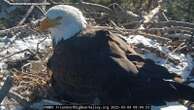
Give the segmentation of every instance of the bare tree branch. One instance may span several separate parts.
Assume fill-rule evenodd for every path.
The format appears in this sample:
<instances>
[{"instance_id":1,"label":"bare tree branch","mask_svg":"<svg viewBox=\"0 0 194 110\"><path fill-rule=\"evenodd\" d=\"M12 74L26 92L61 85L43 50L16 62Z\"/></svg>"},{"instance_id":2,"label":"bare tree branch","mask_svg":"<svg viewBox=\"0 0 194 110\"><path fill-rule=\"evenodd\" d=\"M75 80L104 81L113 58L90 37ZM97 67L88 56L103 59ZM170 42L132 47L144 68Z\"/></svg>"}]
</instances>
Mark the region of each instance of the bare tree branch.
<instances>
[{"instance_id":1,"label":"bare tree branch","mask_svg":"<svg viewBox=\"0 0 194 110\"><path fill-rule=\"evenodd\" d=\"M24 17L23 18L19 23L18 25L22 25L26 20L33 10L34 8L33 4L28 10Z\"/></svg>"},{"instance_id":2,"label":"bare tree branch","mask_svg":"<svg viewBox=\"0 0 194 110\"><path fill-rule=\"evenodd\" d=\"M109 13L113 11L109 8L105 6L97 4L85 2L80 2L79 5L84 7L85 6L96 8L100 9L105 12L109 12Z\"/></svg>"},{"instance_id":3,"label":"bare tree branch","mask_svg":"<svg viewBox=\"0 0 194 110\"><path fill-rule=\"evenodd\" d=\"M15 32L21 31L19 32L25 31L29 29L30 30L37 26L37 25L39 21L40 20L35 20L37 21L34 21L30 23L24 24L26 25L16 26L6 29L2 30L0 30L0 34L5 34Z\"/></svg>"},{"instance_id":4,"label":"bare tree branch","mask_svg":"<svg viewBox=\"0 0 194 110\"><path fill-rule=\"evenodd\" d=\"M162 0L159 0L158 2L158 6L150 11L147 15L143 16L144 20L142 26L141 24L139 28L144 27L144 24L146 24L150 22L154 17L155 16L160 12L161 8L161 6Z\"/></svg>"},{"instance_id":5,"label":"bare tree branch","mask_svg":"<svg viewBox=\"0 0 194 110\"><path fill-rule=\"evenodd\" d=\"M180 26L185 27L194 28L194 23L186 22L182 21L170 20L168 21L161 21L153 23L149 22L151 23L144 24L147 25L149 25L151 27L160 27L169 26L167 27L174 26Z\"/></svg>"},{"instance_id":6,"label":"bare tree branch","mask_svg":"<svg viewBox=\"0 0 194 110\"><path fill-rule=\"evenodd\" d=\"M158 13L159 13L159 12L161 8L160 4L159 6L158 6L152 10L150 11L148 15L144 16L144 23L143 21L144 24L150 22L154 16Z\"/></svg>"},{"instance_id":7,"label":"bare tree branch","mask_svg":"<svg viewBox=\"0 0 194 110\"><path fill-rule=\"evenodd\" d=\"M34 54L31 50L27 49L26 49L19 51L12 54L4 57L0 59L0 61L4 61L3 60L11 57L17 54L18 54L28 51L26 52L31 52L29 53Z\"/></svg>"},{"instance_id":8,"label":"bare tree branch","mask_svg":"<svg viewBox=\"0 0 194 110\"><path fill-rule=\"evenodd\" d=\"M18 6L23 5L27 5L31 6L34 5L32 6L43 5L50 5L50 3L12 3L7 0L2 0L5 2L9 4L10 5L20 5Z\"/></svg>"},{"instance_id":9,"label":"bare tree branch","mask_svg":"<svg viewBox=\"0 0 194 110\"><path fill-rule=\"evenodd\" d=\"M9 98L13 98L14 99L20 104L24 106L25 105L28 103L27 100L25 100L20 94L16 94L18 93L12 91L12 93L11 91L8 95Z\"/></svg>"}]
</instances>

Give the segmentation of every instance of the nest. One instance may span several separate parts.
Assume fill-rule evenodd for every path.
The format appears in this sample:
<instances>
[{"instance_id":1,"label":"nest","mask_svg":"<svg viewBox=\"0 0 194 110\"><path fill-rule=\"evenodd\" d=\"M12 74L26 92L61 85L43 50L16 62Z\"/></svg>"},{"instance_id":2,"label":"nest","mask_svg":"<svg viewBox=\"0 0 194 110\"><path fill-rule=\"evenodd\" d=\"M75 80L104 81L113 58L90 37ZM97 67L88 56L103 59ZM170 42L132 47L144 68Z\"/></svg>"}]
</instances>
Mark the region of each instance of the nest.
<instances>
[{"instance_id":1,"label":"nest","mask_svg":"<svg viewBox=\"0 0 194 110\"><path fill-rule=\"evenodd\" d=\"M32 101L40 96L44 94L48 94L46 93L45 93L44 89L48 88L49 86L51 75L51 73L45 69L46 67L41 65L43 64L41 63L36 63L36 65L40 66L42 66L42 70L43 71L36 71L32 70L29 72L23 73L25 72L20 71L16 71L14 74L13 79L14 89L13 91L19 94L24 97L27 101Z\"/></svg>"},{"instance_id":2,"label":"nest","mask_svg":"<svg viewBox=\"0 0 194 110\"><path fill-rule=\"evenodd\" d=\"M193 35L194 29L194 24L186 22L170 20L162 21L158 20L157 22L154 22L154 17L162 13L164 16L164 14L161 10L160 4L152 10L147 15L143 16L144 20L140 20L139 16L129 13L129 11L124 9L117 4L113 4L111 7L107 7L95 4L88 3L84 3L78 4L73 4L81 9L88 18L89 24L95 25L97 24L101 26L94 26L94 28L108 30L122 35L126 37L130 35L143 35L143 36L156 41L161 45L169 49L171 54L176 53L181 54L179 53L190 54L193 60L194 54L194 42L193 44L194 39ZM7 64L9 65L7 69L11 72L13 79L13 86L11 92L17 95L21 100L17 100L20 104L24 105L28 102L34 101L38 98L43 97L47 97L47 90L50 86L51 72L47 68L47 61L52 53L52 49L48 48L41 52L38 51L38 46L41 43L37 44L37 48L36 52L29 50L31 55L26 58L15 60L8 60ZM151 47L145 45L139 44L133 44L136 51L143 54L149 52L153 53L157 56L166 60L167 63L172 63L177 66L182 60L178 59L171 58L168 52L164 52L157 48ZM18 38L23 39L24 37L35 33L32 29L38 22L21 25L8 29L0 30L0 35L6 35L14 33L21 32ZM1 61L10 57L16 54L19 54L19 52L2 58L0 60ZM2 48L0 51L5 50L7 48ZM142 26L145 29L141 29ZM193 70L191 74L194 74ZM2 78L0 75L0 81ZM12 96L9 98L13 98Z\"/></svg>"}]
</instances>

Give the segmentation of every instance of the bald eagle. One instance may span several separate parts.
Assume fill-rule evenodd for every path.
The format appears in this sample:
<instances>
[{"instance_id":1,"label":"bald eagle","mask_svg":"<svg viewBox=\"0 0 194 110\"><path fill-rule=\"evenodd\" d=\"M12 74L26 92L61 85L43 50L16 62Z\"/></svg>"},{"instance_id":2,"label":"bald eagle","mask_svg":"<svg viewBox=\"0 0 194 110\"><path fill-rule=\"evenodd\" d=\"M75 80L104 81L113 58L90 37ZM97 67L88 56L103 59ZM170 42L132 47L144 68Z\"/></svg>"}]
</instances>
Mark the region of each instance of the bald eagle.
<instances>
[{"instance_id":1,"label":"bald eagle","mask_svg":"<svg viewBox=\"0 0 194 110\"><path fill-rule=\"evenodd\" d=\"M58 5L51 8L47 11L46 16L40 23L39 28L38 26L39 31L50 31L52 37L54 53L48 62L48 67L53 72L51 81L52 87L57 94L56 98L62 100L69 100L81 103L94 104L98 98L98 104L163 104L167 101L176 101L180 99L184 99L194 101L194 88L188 86L174 81L168 81L165 79L174 79L179 76L171 73L165 68L156 64L151 60L143 58L139 55L120 37L106 30L97 30L93 29L88 31L87 27L87 23L85 18L80 10L74 7L66 5Z\"/></svg>"}]
</instances>

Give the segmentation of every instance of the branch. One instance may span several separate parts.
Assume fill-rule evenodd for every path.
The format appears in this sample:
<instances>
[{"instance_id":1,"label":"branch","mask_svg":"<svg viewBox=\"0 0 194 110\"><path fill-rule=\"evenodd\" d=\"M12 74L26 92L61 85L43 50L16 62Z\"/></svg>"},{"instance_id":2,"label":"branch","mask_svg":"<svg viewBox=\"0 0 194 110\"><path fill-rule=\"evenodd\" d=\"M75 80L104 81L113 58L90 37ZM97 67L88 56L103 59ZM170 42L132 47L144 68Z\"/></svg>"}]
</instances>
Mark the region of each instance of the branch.
<instances>
[{"instance_id":1,"label":"branch","mask_svg":"<svg viewBox=\"0 0 194 110\"><path fill-rule=\"evenodd\" d=\"M0 34L5 34L19 31L26 31L27 29L31 30L32 29L38 24L39 20L35 20L37 21L32 21L34 22L30 23L24 25L12 27L7 29L1 30L0 29Z\"/></svg>"},{"instance_id":2,"label":"branch","mask_svg":"<svg viewBox=\"0 0 194 110\"><path fill-rule=\"evenodd\" d=\"M40 6L36 6L37 9L41 11L40 12L44 15L46 15L46 11L41 8Z\"/></svg>"},{"instance_id":3,"label":"branch","mask_svg":"<svg viewBox=\"0 0 194 110\"><path fill-rule=\"evenodd\" d=\"M147 15L143 16L144 20L142 26L141 24L139 28L144 27L144 24L146 24L150 22L154 17L155 16L160 12L162 0L159 0L158 2L158 6L149 12Z\"/></svg>"},{"instance_id":4,"label":"branch","mask_svg":"<svg viewBox=\"0 0 194 110\"><path fill-rule=\"evenodd\" d=\"M144 15L144 19L143 23L145 24L151 21L152 20L154 16L160 12L161 6L160 5L158 6L149 12L149 15L148 13L145 17Z\"/></svg>"},{"instance_id":5,"label":"branch","mask_svg":"<svg viewBox=\"0 0 194 110\"><path fill-rule=\"evenodd\" d=\"M26 99L25 101L25 97L24 99L20 94L16 94L18 93L12 91L12 93L11 91L8 95L9 98L12 98L16 100L19 104L23 105L27 105L28 103Z\"/></svg>"},{"instance_id":6,"label":"branch","mask_svg":"<svg viewBox=\"0 0 194 110\"><path fill-rule=\"evenodd\" d=\"M155 23L148 23L144 25L150 25L150 27L160 27L169 26L167 27L174 26L180 26L185 27L194 28L194 23L186 22L182 21L171 20L167 21L162 21Z\"/></svg>"},{"instance_id":7,"label":"branch","mask_svg":"<svg viewBox=\"0 0 194 110\"><path fill-rule=\"evenodd\" d=\"M153 39L157 40L159 42L163 43L171 41L171 39L163 37L153 34L151 34L143 32L137 32L137 34L147 37Z\"/></svg>"},{"instance_id":8,"label":"branch","mask_svg":"<svg viewBox=\"0 0 194 110\"><path fill-rule=\"evenodd\" d=\"M171 27L165 27L159 28L161 27L157 28L152 27L154 28L142 29L145 33L146 32L152 33L158 31L162 33L168 33L166 32L177 31L175 32L180 31L184 32L182 31L189 32L193 32L194 30L193 28L187 27L178 26L175 26Z\"/></svg>"},{"instance_id":9,"label":"branch","mask_svg":"<svg viewBox=\"0 0 194 110\"><path fill-rule=\"evenodd\" d=\"M158 2L158 6L152 10L145 16L144 15L144 19L145 19L143 23L145 24L146 23L150 22L154 16L160 12L162 0L159 0Z\"/></svg>"},{"instance_id":10,"label":"branch","mask_svg":"<svg viewBox=\"0 0 194 110\"><path fill-rule=\"evenodd\" d=\"M19 6L24 5L31 6L44 5L52 5L49 3L11 3L11 2L7 0L2 0L5 2L10 5L18 5Z\"/></svg>"},{"instance_id":11,"label":"branch","mask_svg":"<svg viewBox=\"0 0 194 110\"><path fill-rule=\"evenodd\" d=\"M3 60L11 57L17 54L18 54L28 51L26 52L30 52L33 56L34 54L34 53L28 49L24 49L24 50L19 51L12 54L4 57L0 59L0 61L4 61Z\"/></svg>"},{"instance_id":12,"label":"branch","mask_svg":"<svg viewBox=\"0 0 194 110\"><path fill-rule=\"evenodd\" d=\"M24 17L23 18L19 23L18 25L22 25L26 20L33 10L34 8L33 4L28 10Z\"/></svg>"},{"instance_id":13,"label":"branch","mask_svg":"<svg viewBox=\"0 0 194 110\"><path fill-rule=\"evenodd\" d=\"M105 12L109 12L109 13L113 11L109 8L105 6L97 4L85 2L81 2L77 5L80 5L84 7L86 6L94 8L97 8Z\"/></svg>"},{"instance_id":14,"label":"branch","mask_svg":"<svg viewBox=\"0 0 194 110\"><path fill-rule=\"evenodd\" d=\"M37 43L36 49L36 53L39 53L39 45L45 41L45 40L49 37L43 34L44 36L44 38Z\"/></svg>"},{"instance_id":15,"label":"branch","mask_svg":"<svg viewBox=\"0 0 194 110\"><path fill-rule=\"evenodd\" d=\"M166 21L170 21L169 20L164 12L162 12L162 14Z\"/></svg>"},{"instance_id":16,"label":"branch","mask_svg":"<svg viewBox=\"0 0 194 110\"><path fill-rule=\"evenodd\" d=\"M170 27L154 28L149 28L143 29L140 31L152 34L159 34L163 37L170 38L170 39L172 38L176 38L174 37L181 39L186 39L184 38L188 39L191 38L194 31L194 30L193 28L178 26L172 26L174 27ZM179 35L179 36L176 35L180 34Z\"/></svg>"},{"instance_id":17,"label":"branch","mask_svg":"<svg viewBox=\"0 0 194 110\"><path fill-rule=\"evenodd\" d=\"M170 53L171 54L175 53L178 49L182 48L185 44L184 42L180 44L173 50L171 51L173 52L168 53L166 57L167 57L166 60L167 63L170 57Z\"/></svg>"}]
</instances>

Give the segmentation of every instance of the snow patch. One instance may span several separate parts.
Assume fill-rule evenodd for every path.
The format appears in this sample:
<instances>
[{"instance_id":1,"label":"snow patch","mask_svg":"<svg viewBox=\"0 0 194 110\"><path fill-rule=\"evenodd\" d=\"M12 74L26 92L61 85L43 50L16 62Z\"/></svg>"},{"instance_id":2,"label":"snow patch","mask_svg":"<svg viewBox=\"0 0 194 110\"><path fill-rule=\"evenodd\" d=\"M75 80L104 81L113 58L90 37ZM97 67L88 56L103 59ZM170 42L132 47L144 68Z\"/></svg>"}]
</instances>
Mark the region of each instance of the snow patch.
<instances>
[{"instance_id":1,"label":"snow patch","mask_svg":"<svg viewBox=\"0 0 194 110\"><path fill-rule=\"evenodd\" d=\"M44 38L39 37L34 35L29 36L25 38L17 38L17 35L14 36L10 38L9 38L6 36L2 38L0 38L0 45L1 43L0 47L1 49L3 48L7 48L0 51L0 59L4 57L5 56L10 55L17 52L27 49L34 50L36 50L37 46L37 45L40 41L44 39ZM44 49L50 45L51 45L51 39L48 38L43 42L39 45L40 52L43 48ZM16 54L11 57L9 57L13 60L19 59L24 57L24 53L20 53L22 54Z\"/></svg>"}]
</instances>

